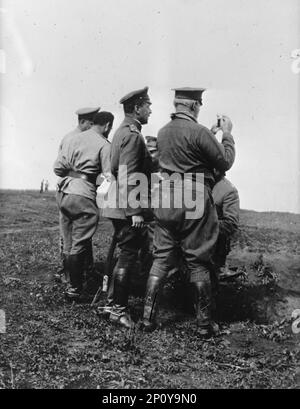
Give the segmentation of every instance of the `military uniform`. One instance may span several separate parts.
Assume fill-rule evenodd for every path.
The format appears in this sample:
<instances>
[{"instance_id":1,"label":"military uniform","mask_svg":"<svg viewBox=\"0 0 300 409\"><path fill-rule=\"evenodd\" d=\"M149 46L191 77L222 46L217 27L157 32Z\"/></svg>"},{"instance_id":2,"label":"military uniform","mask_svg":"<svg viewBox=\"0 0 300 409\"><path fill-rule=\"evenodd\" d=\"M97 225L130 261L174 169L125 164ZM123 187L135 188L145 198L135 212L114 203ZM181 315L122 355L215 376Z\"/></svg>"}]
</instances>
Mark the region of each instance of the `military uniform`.
<instances>
[{"instance_id":1,"label":"military uniform","mask_svg":"<svg viewBox=\"0 0 300 409\"><path fill-rule=\"evenodd\" d=\"M88 254L90 244L97 227L99 212L96 203L96 178L101 173L110 174L110 144L105 137L101 136L92 128L88 130L74 135L69 138L65 138L60 148L58 156L54 165L54 171L56 175L61 177L58 187L57 200L61 216L61 231L63 236L64 246L64 252L67 256L67 261L71 284L72 288L77 289L74 294L78 295L82 289L82 276L85 260Z\"/></svg>"},{"instance_id":2,"label":"military uniform","mask_svg":"<svg viewBox=\"0 0 300 409\"><path fill-rule=\"evenodd\" d=\"M75 113L78 117L78 121L83 120L85 120L92 121L94 116L100 109L100 107L95 107L97 108L82 108L78 109ZM63 144L67 143L68 139L70 139L75 135L81 132L82 132L82 130L79 125L76 128L65 135L62 140L59 147L60 151L63 145Z\"/></svg>"},{"instance_id":3,"label":"military uniform","mask_svg":"<svg viewBox=\"0 0 300 409\"><path fill-rule=\"evenodd\" d=\"M155 224L155 220L148 220L147 227L147 234L143 245L140 250L139 258L141 263L140 275L138 279L139 286L144 288L147 279L152 265L153 259L153 241ZM159 162L157 156L158 153L157 148L157 138L153 136L146 136L146 145L149 152L152 158L151 173L157 175L156 184L159 179ZM152 191L155 190L156 188L155 184L150 186L152 190L148 194L152 195Z\"/></svg>"},{"instance_id":4,"label":"military uniform","mask_svg":"<svg viewBox=\"0 0 300 409\"><path fill-rule=\"evenodd\" d=\"M227 170L232 166L235 156L234 140L229 133L224 133L221 145L210 130L199 124L189 112L183 111L172 114L170 122L159 131L157 139L160 169L170 175L177 172L180 176L190 172L192 178L196 178L198 172L204 174L203 201L204 206L202 217L187 220L186 213L187 209L183 202L181 208L177 208L171 203L171 207L154 209L156 220L154 236L154 261L148 278L144 311L144 326L150 330L154 327L158 296L164 280L167 276L169 271L178 265L176 258L179 248L196 291L195 303L198 325L206 330L210 325L210 316L209 309L210 297L209 293L210 289L209 277L211 260L219 233L217 213L212 197L211 191L214 181L213 169ZM203 90L177 89L175 96L179 98L200 101ZM175 187L171 184L171 195L175 195Z\"/></svg>"},{"instance_id":5,"label":"military uniform","mask_svg":"<svg viewBox=\"0 0 300 409\"><path fill-rule=\"evenodd\" d=\"M59 147L59 150L61 150L63 145L69 140L67 139L70 139L75 135L81 132L82 132L82 131L78 125L77 127L65 135L62 140Z\"/></svg>"},{"instance_id":6,"label":"military uniform","mask_svg":"<svg viewBox=\"0 0 300 409\"><path fill-rule=\"evenodd\" d=\"M60 247L60 251L62 258L63 268L57 273L54 276L56 279L68 282L69 276L66 266L66 259L67 255L64 251L63 235L60 233L59 243ZM100 107L94 108L82 108L78 109L75 113L78 117L78 121L85 120L92 121L95 114L99 111ZM94 270L93 253L92 244L91 240L87 246L86 266L85 268L87 276L92 275ZM78 133L83 132L79 124L76 128L65 135L62 140L59 147L59 151L61 151L63 145L64 145ZM59 216L59 223L62 227L62 214L60 211ZM63 275L66 277L63 279ZM62 228L59 229L62 231Z\"/></svg>"},{"instance_id":7,"label":"military uniform","mask_svg":"<svg viewBox=\"0 0 300 409\"><path fill-rule=\"evenodd\" d=\"M120 252L117 264L114 269L109 288L106 309L110 314L110 320L119 321L123 326L122 319L124 317L125 326L129 325L127 310L128 305L129 277L137 260L139 251L147 238L147 227L138 228L132 227L132 216L139 215L145 215L145 210L140 206L134 208L130 206L127 199L135 186L130 185L130 181L136 173L141 173L149 177L151 170L151 165L152 161L141 132L142 125L139 121L130 116L126 115L122 123L113 136L111 148L111 172L116 181L116 192L117 202L115 208L111 207L103 209L103 216L111 219L115 230L115 235ZM125 105L131 101L141 100L150 103L147 86L145 89L132 92L120 100L120 103ZM127 178L122 177L120 170L122 166L127 166ZM119 197L126 205L122 208L119 202Z\"/></svg>"},{"instance_id":8,"label":"military uniform","mask_svg":"<svg viewBox=\"0 0 300 409\"><path fill-rule=\"evenodd\" d=\"M225 265L227 255L230 251L230 242L232 235L238 230L239 216L239 211L240 207L239 202L239 195L235 186L223 175L216 183L213 189L212 194L216 206L219 223L219 234L215 251L213 258L214 264L219 268Z\"/></svg>"}]
</instances>

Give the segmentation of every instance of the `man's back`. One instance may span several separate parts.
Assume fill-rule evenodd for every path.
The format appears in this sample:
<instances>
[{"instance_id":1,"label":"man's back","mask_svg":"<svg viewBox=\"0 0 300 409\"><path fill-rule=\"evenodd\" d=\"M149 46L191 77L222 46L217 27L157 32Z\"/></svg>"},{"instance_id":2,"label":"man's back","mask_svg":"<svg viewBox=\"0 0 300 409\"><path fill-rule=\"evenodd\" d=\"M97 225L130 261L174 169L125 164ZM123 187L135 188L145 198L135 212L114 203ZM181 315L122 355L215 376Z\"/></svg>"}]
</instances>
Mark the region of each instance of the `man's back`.
<instances>
[{"instance_id":1,"label":"man's back","mask_svg":"<svg viewBox=\"0 0 300 409\"><path fill-rule=\"evenodd\" d=\"M214 135L205 127L199 124L187 114L172 114L172 120L159 131L157 141L160 167L168 171L183 173L205 173L205 177L213 181L212 171L214 167L226 169L229 169L233 163L235 154L233 138L229 134L222 138L226 145L227 150L225 153L223 148L218 142Z\"/></svg>"},{"instance_id":2,"label":"man's back","mask_svg":"<svg viewBox=\"0 0 300 409\"><path fill-rule=\"evenodd\" d=\"M171 121L160 130L158 134L158 138L157 142L160 155L160 162L162 167L173 172L181 172L179 173L192 172L205 167L205 158L200 159L201 153L197 144L197 138L201 131L200 125L190 120L183 120L175 119Z\"/></svg>"},{"instance_id":3,"label":"man's back","mask_svg":"<svg viewBox=\"0 0 300 409\"><path fill-rule=\"evenodd\" d=\"M72 139L74 135L78 135L77 134L82 132L80 128L78 127L76 127L76 128L65 135L62 140L59 147L59 150L61 150L63 145L70 139Z\"/></svg>"},{"instance_id":4,"label":"man's back","mask_svg":"<svg viewBox=\"0 0 300 409\"><path fill-rule=\"evenodd\" d=\"M100 172L106 172L110 170L109 156L110 148L110 143L102 136L96 133L93 129L89 129L89 130L73 135L64 139L57 159L54 166L54 172L63 178L60 184L62 191L65 193L78 194L93 199L95 198L95 186L91 183L85 180L68 176L67 171L72 170L96 177Z\"/></svg>"}]
</instances>

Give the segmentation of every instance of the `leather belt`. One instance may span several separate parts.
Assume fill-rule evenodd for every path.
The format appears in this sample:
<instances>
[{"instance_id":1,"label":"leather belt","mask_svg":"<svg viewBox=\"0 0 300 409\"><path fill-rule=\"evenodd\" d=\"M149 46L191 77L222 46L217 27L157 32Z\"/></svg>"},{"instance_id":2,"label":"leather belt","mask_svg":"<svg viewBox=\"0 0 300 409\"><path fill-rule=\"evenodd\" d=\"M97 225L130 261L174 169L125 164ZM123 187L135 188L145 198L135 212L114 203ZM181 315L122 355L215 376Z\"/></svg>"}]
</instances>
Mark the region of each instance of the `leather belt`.
<instances>
[{"instance_id":1,"label":"leather belt","mask_svg":"<svg viewBox=\"0 0 300 409\"><path fill-rule=\"evenodd\" d=\"M87 174L79 172L72 170L71 169L68 173L68 176L75 178L79 178L85 180L90 183L95 184L96 184L96 182L97 176L95 175Z\"/></svg>"},{"instance_id":2,"label":"leather belt","mask_svg":"<svg viewBox=\"0 0 300 409\"><path fill-rule=\"evenodd\" d=\"M174 173L178 175L179 175L183 180L186 173L187 173L192 176L192 178L196 180L196 177L197 173L204 173L204 184L210 189L212 189L215 183L214 178L209 176L211 175L210 174L206 174L204 170L199 172L188 172L184 173L174 172L167 169L163 169L162 168L161 173L165 172L170 176L172 176Z\"/></svg>"}]
</instances>

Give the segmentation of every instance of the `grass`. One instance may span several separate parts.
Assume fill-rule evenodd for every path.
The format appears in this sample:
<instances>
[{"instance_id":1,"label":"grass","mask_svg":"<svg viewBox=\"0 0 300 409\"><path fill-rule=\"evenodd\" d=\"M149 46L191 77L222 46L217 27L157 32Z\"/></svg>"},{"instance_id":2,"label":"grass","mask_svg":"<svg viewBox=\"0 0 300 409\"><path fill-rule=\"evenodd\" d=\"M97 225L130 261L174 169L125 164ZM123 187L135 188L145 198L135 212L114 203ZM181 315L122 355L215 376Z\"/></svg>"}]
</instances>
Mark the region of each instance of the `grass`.
<instances>
[{"instance_id":1,"label":"grass","mask_svg":"<svg viewBox=\"0 0 300 409\"><path fill-rule=\"evenodd\" d=\"M0 284L0 307L6 311L7 332L0 335L0 388L24 388L181 388L300 388L300 338L292 333L290 317L285 309L283 318L263 323L244 308L244 314L236 314L242 302L247 304L257 302L258 285L264 289L262 298L269 297L269 305L278 286L290 285L292 277L294 291L299 290L298 273L300 234L294 228L294 224L300 222L300 216L291 215L291 229L286 228L286 214L284 218L285 227L281 228L280 214L272 214L272 223L268 223L270 217L254 212L243 211L240 232L235 241L231 257L232 263L245 265L248 272L248 279L223 288L223 309L227 314L220 314L221 335L207 341L200 340L197 334L193 316L182 308L180 297L184 295L176 283L170 284L166 290L166 299L159 314L164 327L151 334L121 329L108 322L89 304L68 304L63 297L63 285L55 283L52 278L53 273L60 268L57 221L58 217L54 194L50 192L42 195L35 191L23 192L6 191L0 194L1 211ZM94 241L94 253L100 272L110 243L112 229L109 221L101 220ZM254 264L259 254L263 254L264 260L281 257L281 263L272 266L277 272L279 278L277 283L263 283ZM130 303L133 315L137 321L141 317L142 297L131 296Z\"/></svg>"}]
</instances>

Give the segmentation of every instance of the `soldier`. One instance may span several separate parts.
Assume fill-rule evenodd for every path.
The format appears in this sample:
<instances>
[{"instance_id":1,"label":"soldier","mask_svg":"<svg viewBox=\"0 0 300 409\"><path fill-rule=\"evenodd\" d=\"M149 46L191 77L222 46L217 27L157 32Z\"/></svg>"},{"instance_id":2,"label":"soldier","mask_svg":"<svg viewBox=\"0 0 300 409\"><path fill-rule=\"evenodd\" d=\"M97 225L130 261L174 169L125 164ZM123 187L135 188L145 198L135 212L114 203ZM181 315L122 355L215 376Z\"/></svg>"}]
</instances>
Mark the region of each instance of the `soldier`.
<instances>
[{"instance_id":1,"label":"soldier","mask_svg":"<svg viewBox=\"0 0 300 409\"><path fill-rule=\"evenodd\" d=\"M100 106L95 108L84 108L78 109L75 113L78 117L78 124L76 128L64 136L59 147L59 152L61 149L63 144L68 140L78 133L83 132L91 128L93 124L93 118L100 109ZM68 273L66 267L66 257L63 251L63 239L61 234L60 237L60 249L62 257L62 261L63 265L62 269L57 272L54 276L55 279L64 282L68 281ZM91 275L94 267L93 258L92 241L87 246L88 250L87 251L86 266L86 270L87 275ZM61 212L59 222L61 226Z\"/></svg>"},{"instance_id":2,"label":"soldier","mask_svg":"<svg viewBox=\"0 0 300 409\"><path fill-rule=\"evenodd\" d=\"M81 132L83 132L89 129L93 126L93 119L96 113L98 113L100 109L100 107L95 107L97 108L84 108L78 109L75 113L78 117L78 124L76 128L67 134L65 136L62 140L61 144L59 149L61 149L63 143L68 139L77 134Z\"/></svg>"},{"instance_id":3,"label":"soldier","mask_svg":"<svg viewBox=\"0 0 300 409\"><path fill-rule=\"evenodd\" d=\"M184 203L182 208L178 208L172 203L170 208L161 208L155 209L156 223L154 235L154 260L147 283L143 319L143 328L147 331L152 331L156 325L155 317L157 312L158 297L165 278L179 261L175 259L179 249L183 257L186 268L190 275L190 279L195 291L195 307L200 336L207 337L212 335L216 331L210 315L210 283L209 279L211 260L218 235L218 224L217 213L211 195L211 191L214 181L213 168L224 171L230 168L234 162L235 154L234 141L231 135L232 124L229 118L223 116L221 122L221 128L223 132L222 144L218 142L213 132L198 123L197 119L202 101L202 94L206 89L187 88L175 89L174 105L177 111L171 115L171 121L158 132L158 144L159 162L161 169L169 175L178 174L183 178L186 173L190 173L193 180L197 179L197 173L204 174L203 199L203 215L196 218L187 218L187 208ZM170 182L171 193L175 194L175 189Z\"/></svg>"},{"instance_id":4,"label":"soldier","mask_svg":"<svg viewBox=\"0 0 300 409\"><path fill-rule=\"evenodd\" d=\"M212 196L217 210L219 225L219 234L213 258L213 263L215 267L213 277L211 277L215 284L215 287L218 287L218 279L224 279L232 277L232 273L228 271L228 268L226 264L226 258L230 251L231 238L238 229L239 219L239 196L237 188L225 177L227 173L214 170L214 174L215 184L212 191ZM157 138L151 136L146 137L147 147L151 155L157 162L157 171L159 166L158 161ZM153 242L153 236L154 232L153 227L155 223L154 221L148 224L149 236L149 243L148 247L152 250ZM169 272L168 276L170 276L180 269L177 265L173 270Z\"/></svg>"},{"instance_id":5,"label":"soldier","mask_svg":"<svg viewBox=\"0 0 300 409\"><path fill-rule=\"evenodd\" d=\"M148 94L148 86L143 89L134 91L123 97L120 101L124 108L125 118L114 135L111 147L111 171L117 182L117 196L127 205L122 209L119 202L115 209L109 208L105 208L102 215L111 219L115 230L115 235L118 246L120 250L120 254L112 275L110 282L105 312L109 315L110 320L127 328L131 328L134 324L128 312L128 306L129 276L135 266L139 251L147 237L147 229L143 226L145 212L141 206L134 208L130 206L127 199L134 187L129 182L134 178L136 173L141 173L149 176L152 162L151 157L146 147L144 139L141 133L142 125L147 124L151 111L150 107L151 103ZM127 166L127 177L123 178L122 167Z\"/></svg>"},{"instance_id":6,"label":"soldier","mask_svg":"<svg viewBox=\"0 0 300 409\"><path fill-rule=\"evenodd\" d=\"M69 300L81 300L83 296L83 276L85 261L88 256L89 247L93 236L96 230L99 216L99 212L96 203L96 178L101 173L109 177L110 171L110 144L107 139L113 124L114 116L109 112L99 112L93 118L93 124L90 129L74 135L70 138L65 138L61 145L57 160L54 165L54 173L62 178L58 186L57 200L61 216L61 228L63 237L67 268L70 275L70 285L65 294Z\"/></svg>"},{"instance_id":7,"label":"soldier","mask_svg":"<svg viewBox=\"0 0 300 409\"><path fill-rule=\"evenodd\" d=\"M44 189L44 179L42 179L40 186L40 193L43 193Z\"/></svg>"},{"instance_id":8,"label":"soldier","mask_svg":"<svg viewBox=\"0 0 300 409\"><path fill-rule=\"evenodd\" d=\"M45 192L48 192L49 186L49 182L47 179L45 182Z\"/></svg>"},{"instance_id":9,"label":"soldier","mask_svg":"<svg viewBox=\"0 0 300 409\"><path fill-rule=\"evenodd\" d=\"M239 195L236 188L225 176L225 172L215 171L215 177L216 183L213 189L212 194L216 207L219 223L219 234L213 259L214 264L216 268L216 274L221 278L225 278L230 275L226 266L226 258L230 250L230 244L231 238L238 228L240 207L239 202Z\"/></svg>"}]
</instances>

